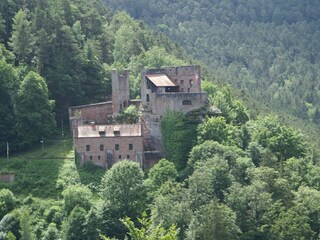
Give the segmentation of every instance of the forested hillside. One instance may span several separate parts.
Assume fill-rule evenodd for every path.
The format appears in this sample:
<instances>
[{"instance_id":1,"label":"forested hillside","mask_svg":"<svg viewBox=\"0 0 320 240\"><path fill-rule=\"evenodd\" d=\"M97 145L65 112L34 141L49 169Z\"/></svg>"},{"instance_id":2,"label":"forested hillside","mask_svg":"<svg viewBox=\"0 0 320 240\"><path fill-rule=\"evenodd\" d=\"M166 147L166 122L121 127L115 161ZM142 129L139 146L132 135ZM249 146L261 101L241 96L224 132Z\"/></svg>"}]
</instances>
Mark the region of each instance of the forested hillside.
<instances>
[{"instance_id":1,"label":"forested hillside","mask_svg":"<svg viewBox=\"0 0 320 240\"><path fill-rule=\"evenodd\" d=\"M320 120L320 93L319 89L320 67L320 2L316 0L295 1L275 0L239 1L231 0L171 1L167 0L157 1L139 0L134 2L126 0L117 1L109 0L104 0L108 5L112 5L114 9L125 10L137 19L141 19L154 28L161 31L184 47L191 56L205 63L216 81L230 84L237 89L241 89L246 91L257 100L273 109L283 111L317 124L319 128Z\"/></svg>"},{"instance_id":2,"label":"forested hillside","mask_svg":"<svg viewBox=\"0 0 320 240\"><path fill-rule=\"evenodd\" d=\"M301 132L280 123L279 117L250 115L244 104L235 97L231 87L213 82L228 82L254 91L253 95L280 109L284 106L292 113L299 112L311 121L317 122L318 79L317 24L319 15L318 2L306 1L302 5L297 1L192 1L158 2L138 0L108 2L121 8L126 7L133 16L147 19L150 24L162 30L181 43L192 54L210 66L203 69L202 89L208 93L209 102L221 108L221 114L214 114L208 109L199 109L184 115L179 112L167 112L160 121L166 157L146 173L133 161L122 160L107 170L88 164L78 167L73 158L72 140L61 140L40 150L8 159L0 158L0 174L15 174L15 182L0 184L0 239L46 240L111 239L163 240L286 239L320 239L320 154ZM43 140L55 138L56 125L66 118L68 106L107 100L110 93L110 70L115 67L119 69L128 67L131 71L131 96L138 97L141 68L194 63L179 46L160 33L150 29L142 22L134 20L124 12L114 13L97 0L1 0L0 5L0 148L4 154L7 140L14 149L27 149Z\"/></svg>"},{"instance_id":3,"label":"forested hillside","mask_svg":"<svg viewBox=\"0 0 320 240\"><path fill-rule=\"evenodd\" d=\"M132 98L136 97L139 93L139 73L143 66L179 65L188 61L182 50L163 35L146 28L142 22L135 21L124 13L113 14L97 0L87 1L65 0L25 1L4 0L0 1L0 73L1 79L0 86L0 155L5 152L7 140L12 151L30 146L44 138L54 138L55 126L68 122L68 107L77 105L110 100L111 86L111 68L121 69L130 67L132 76Z\"/></svg>"}]
</instances>

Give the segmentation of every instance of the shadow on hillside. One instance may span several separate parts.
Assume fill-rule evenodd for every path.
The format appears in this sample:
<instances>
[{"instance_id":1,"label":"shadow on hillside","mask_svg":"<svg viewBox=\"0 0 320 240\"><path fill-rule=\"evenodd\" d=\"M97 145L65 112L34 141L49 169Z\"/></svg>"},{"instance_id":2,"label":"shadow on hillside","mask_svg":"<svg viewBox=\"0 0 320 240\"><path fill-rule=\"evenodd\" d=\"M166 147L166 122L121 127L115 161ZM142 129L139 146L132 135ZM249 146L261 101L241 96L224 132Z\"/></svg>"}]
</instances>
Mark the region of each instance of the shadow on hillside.
<instances>
[{"instance_id":1,"label":"shadow on hillside","mask_svg":"<svg viewBox=\"0 0 320 240\"><path fill-rule=\"evenodd\" d=\"M27 153L18 157L14 157L9 159L0 159L0 173L10 172L15 174L17 179L12 183L0 183L0 188L8 188L16 195L23 196L32 195L36 197L45 198L51 197L55 198L59 196L61 192L59 188L57 188L57 182L59 178L59 174L66 161L71 161L68 159L73 158L72 144L72 140L63 140L61 141L57 141L49 146L44 145L43 152L42 149Z\"/></svg>"}]
</instances>

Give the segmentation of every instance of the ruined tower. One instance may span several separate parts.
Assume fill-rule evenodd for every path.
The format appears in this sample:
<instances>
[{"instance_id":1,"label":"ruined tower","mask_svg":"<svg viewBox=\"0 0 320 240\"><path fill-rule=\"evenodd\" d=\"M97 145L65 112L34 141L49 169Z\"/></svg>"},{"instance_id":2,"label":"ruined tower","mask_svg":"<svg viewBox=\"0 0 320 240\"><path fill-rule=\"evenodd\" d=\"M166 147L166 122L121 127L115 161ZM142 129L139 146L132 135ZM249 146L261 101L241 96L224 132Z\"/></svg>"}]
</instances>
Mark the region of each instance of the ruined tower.
<instances>
[{"instance_id":1,"label":"ruined tower","mask_svg":"<svg viewBox=\"0 0 320 240\"><path fill-rule=\"evenodd\" d=\"M116 114L124 108L128 107L130 101L129 86L129 70L124 70L123 74L119 74L116 69L112 70L112 106L113 114Z\"/></svg>"}]
</instances>

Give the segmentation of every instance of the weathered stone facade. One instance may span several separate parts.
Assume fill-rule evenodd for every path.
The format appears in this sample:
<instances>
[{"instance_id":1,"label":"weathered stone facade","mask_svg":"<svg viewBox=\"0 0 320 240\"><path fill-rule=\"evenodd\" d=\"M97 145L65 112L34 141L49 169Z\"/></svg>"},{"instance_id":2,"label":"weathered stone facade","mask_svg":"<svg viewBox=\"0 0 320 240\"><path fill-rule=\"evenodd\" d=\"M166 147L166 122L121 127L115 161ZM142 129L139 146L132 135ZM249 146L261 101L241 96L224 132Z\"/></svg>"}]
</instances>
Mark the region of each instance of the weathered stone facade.
<instances>
[{"instance_id":1,"label":"weathered stone facade","mask_svg":"<svg viewBox=\"0 0 320 240\"><path fill-rule=\"evenodd\" d=\"M183 66L181 67L165 67L161 69L146 69L142 71L141 88L141 101L134 100L130 100L129 95L129 73L126 69L121 75L115 70L112 71L112 101L109 102L73 107L69 109L70 119L70 123L73 133L76 152L82 164L87 161L92 161L93 163L102 167L109 168L114 163L122 159L127 159L139 162L144 169L149 169L164 155L161 131L161 117L168 110L179 111L185 113L205 106L208 102L206 94L201 92L201 79L199 66ZM130 105L134 105L138 107L142 113L139 124L133 125L117 125L112 121L112 117Z\"/></svg>"},{"instance_id":2,"label":"weathered stone facade","mask_svg":"<svg viewBox=\"0 0 320 240\"><path fill-rule=\"evenodd\" d=\"M142 153L143 155L143 141L141 129L141 124L132 124L130 125L88 125L78 126L78 135L75 140L76 151L81 164L88 161L92 161L96 165L106 168L110 167L115 163L122 159L134 160L142 166L143 162Z\"/></svg>"}]
</instances>

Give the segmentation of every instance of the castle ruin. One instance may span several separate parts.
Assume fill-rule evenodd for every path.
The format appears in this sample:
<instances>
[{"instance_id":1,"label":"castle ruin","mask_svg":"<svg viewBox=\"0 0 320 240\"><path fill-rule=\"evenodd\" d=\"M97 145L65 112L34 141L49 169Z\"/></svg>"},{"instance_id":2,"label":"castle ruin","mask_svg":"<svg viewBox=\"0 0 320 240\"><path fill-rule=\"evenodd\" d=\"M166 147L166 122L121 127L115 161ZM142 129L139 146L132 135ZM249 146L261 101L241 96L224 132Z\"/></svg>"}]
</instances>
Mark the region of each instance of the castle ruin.
<instances>
[{"instance_id":1,"label":"castle ruin","mask_svg":"<svg viewBox=\"0 0 320 240\"><path fill-rule=\"evenodd\" d=\"M125 70L121 75L115 70L112 71L112 101L72 107L69 110L70 124L74 140L75 150L81 164L90 161L96 165L106 168L110 168L115 163L123 159L132 160L138 162L143 169L149 169L159 160L164 156L160 124L162 116L169 110L178 111L186 113L204 106L208 103L207 95L201 92L201 75L199 66L180 66L178 67L166 67L159 69L144 69L141 73L141 100L131 100L129 93L129 71ZM126 108L131 105L135 105L141 113L139 122L135 124L118 124L113 121L114 116Z\"/></svg>"}]
</instances>

